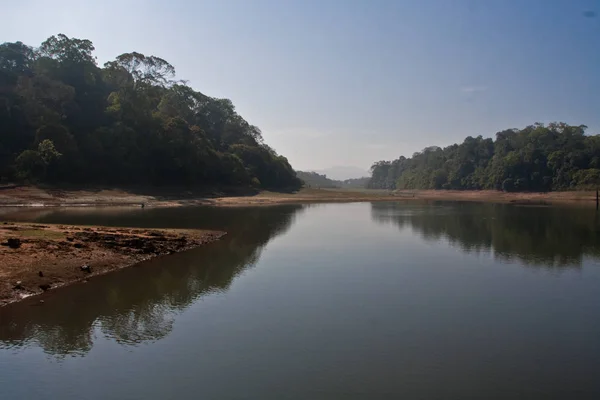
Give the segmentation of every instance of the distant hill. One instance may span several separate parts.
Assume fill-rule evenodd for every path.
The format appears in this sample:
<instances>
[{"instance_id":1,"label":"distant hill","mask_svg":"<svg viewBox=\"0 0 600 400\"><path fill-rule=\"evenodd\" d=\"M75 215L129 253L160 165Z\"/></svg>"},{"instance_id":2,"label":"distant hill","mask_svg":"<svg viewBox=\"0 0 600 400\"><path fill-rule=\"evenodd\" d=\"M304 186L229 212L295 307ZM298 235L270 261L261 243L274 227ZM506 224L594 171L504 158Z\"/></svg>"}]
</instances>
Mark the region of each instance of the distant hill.
<instances>
[{"instance_id":1,"label":"distant hill","mask_svg":"<svg viewBox=\"0 0 600 400\"><path fill-rule=\"evenodd\" d=\"M305 183L305 186L316 188L365 188L371 177L366 177L342 180L336 180L330 179L325 175L310 171L296 171L296 175Z\"/></svg>"},{"instance_id":2,"label":"distant hill","mask_svg":"<svg viewBox=\"0 0 600 400\"><path fill-rule=\"evenodd\" d=\"M319 188L337 188L341 187L340 182L329 179L326 175L322 175L315 172L307 171L309 172L301 171L296 171L296 176L302 180L305 184L305 186Z\"/></svg>"},{"instance_id":3,"label":"distant hill","mask_svg":"<svg viewBox=\"0 0 600 400\"><path fill-rule=\"evenodd\" d=\"M341 181L369 176L370 174L369 172L361 168L353 166L336 166L320 170L314 171L322 175L326 175L329 179Z\"/></svg>"}]
</instances>

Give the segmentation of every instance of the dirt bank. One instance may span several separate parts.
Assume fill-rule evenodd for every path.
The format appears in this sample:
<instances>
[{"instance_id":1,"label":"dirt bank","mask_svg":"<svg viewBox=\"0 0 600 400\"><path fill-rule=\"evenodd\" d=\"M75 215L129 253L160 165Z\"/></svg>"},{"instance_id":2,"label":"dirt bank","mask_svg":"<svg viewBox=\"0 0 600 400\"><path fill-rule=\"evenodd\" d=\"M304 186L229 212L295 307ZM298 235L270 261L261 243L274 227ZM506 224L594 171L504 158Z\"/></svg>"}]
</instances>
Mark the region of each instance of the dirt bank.
<instances>
[{"instance_id":1,"label":"dirt bank","mask_svg":"<svg viewBox=\"0 0 600 400\"><path fill-rule=\"evenodd\" d=\"M14 223L2 223L0 229L0 306L34 295L53 290L59 287L132 265L144 260L193 248L219 239L225 233L210 231L118 228Z\"/></svg>"},{"instance_id":2,"label":"dirt bank","mask_svg":"<svg viewBox=\"0 0 600 400\"><path fill-rule=\"evenodd\" d=\"M398 191L355 189L303 189L295 193L280 193L264 191L250 195L246 191L232 196L230 192L208 191L188 191L184 189L162 189L158 193L156 189L140 190L104 189L66 190L50 189L31 186L14 186L0 187L0 206L71 206L118 206L151 207L169 207L187 205L241 206L250 205L269 205L291 203L346 202L385 201L416 200L447 200L528 204L573 204L589 206L595 206L595 192L589 191L552 192L548 193L507 193L489 190L473 191L422 190L412 191Z\"/></svg>"},{"instance_id":3,"label":"dirt bank","mask_svg":"<svg viewBox=\"0 0 600 400\"><path fill-rule=\"evenodd\" d=\"M145 191L113 189L62 189L44 188L26 185L20 186L11 185L0 187L0 206L113 206L135 206L140 207L142 204L147 205L170 205L170 196ZM186 193L182 192L178 194L178 199L182 199L186 197Z\"/></svg>"},{"instance_id":4,"label":"dirt bank","mask_svg":"<svg viewBox=\"0 0 600 400\"><path fill-rule=\"evenodd\" d=\"M254 196L238 197L222 197L211 199L204 199L201 204L210 204L218 206L271 205L286 203L351 202L409 201L418 200L443 201L462 201L508 203L514 204L533 205L567 204L589 206L595 206L595 192L562 192L540 193L507 193L489 190L483 191L456 191L438 190L402 191L324 189L303 189L297 193L287 194L264 192Z\"/></svg>"},{"instance_id":5,"label":"dirt bank","mask_svg":"<svg viewBox=\"0 0 600 400\"><path fill-rule=\"evenodd\" d=\"M552 192L544 193L509 193L491 190L473 191L426 190L413 192L416 198L431 200L448 200L503 203L524 204L529 204L533 205L540 204L568 204L594 206L596 197L595 192L587 191ZM411 192L403 191L405 192L397 192L397 196L410 196Z\"/></svg>"}]
</instances>

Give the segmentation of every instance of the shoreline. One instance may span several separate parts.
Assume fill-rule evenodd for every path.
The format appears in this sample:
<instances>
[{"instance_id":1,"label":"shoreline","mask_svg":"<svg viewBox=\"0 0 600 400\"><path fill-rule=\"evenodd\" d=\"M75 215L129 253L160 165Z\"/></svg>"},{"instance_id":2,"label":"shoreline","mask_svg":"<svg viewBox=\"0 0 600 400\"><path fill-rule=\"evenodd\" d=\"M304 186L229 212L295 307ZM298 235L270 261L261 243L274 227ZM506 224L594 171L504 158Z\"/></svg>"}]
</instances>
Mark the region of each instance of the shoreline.
<instances>
[{"instance_id":1,"label":"shoreline","mask_svg":"<svg viewBox=\"0 0 600 400\"><path fill-rule=\"evenodd\" d=\"M230 195L220 192L201 192L195 193L177 188L154 193L139 191L143 194L121 189L92 189L67 190L45 189L32 186L20 186L0 189L0 208L103 207L170 207L204 205L219 206L254 206L299 203L366 202L423 200L438 201L463 201L534 205L570 204L585 206L595 206L595 191L548 192L544 193L532 192L509 193L491 190L473 191L439 190L410 190L398 191L359 189L316 189L306 188L294 193L282 193L265 191L251 194L245 193Z\"/></svg>"},{"instance_id":2,"label":"shoreline","mask_svg":"<svg viewBox=\"0 0 600 400\"><path fill-rule=\"evenodd\" d=\"M225 232L198 230L156 229L92 226L79 226L10 222L0 222L0 282L0 307L71 284L84 281L92 277L135 265L145 260L194 248L220 239ZM596 207L596 192L507 193L494 191L402 191L327 189L304 189L296 193L261 192L252 196L188 197L177 199L138 195L119 190L99 191L93 196L84 191L62 192L60 197L36 187L27 187L16 196L5 189L0 190L0 208L10 212L10 207L24 210L49 208L122 207L140 207L144 205L152 208L203 205L222 207L268 206L286 204L421 201L461 201L536 206L565 205L587 207ZM21 244L16 248L10 248L8 238L19 239ZM80 268L85 265L92 267L89 271ZM23 192L30 195L34 193L34 197L23 196Z\"/></svg>"},{"instance_id":3,"label":"shoreline","mask_svg":"<svg viewBox=\"0 0 600 400\"><path fill-rule=\"evenodd\" d=\"M195 248L218 240L224 236L225 232L201 230L128 228L116 227L56 225L51 224L4 222L0 227L0 307L8 305L46 293L50 294L56 289L80 282L121 269L133 266L143 261Z\"/></svg>"},{"instance_id":4,"label":"shoreline","mask_svg":"<svg viewBox=\"0 0 600 400\"><path fill-rule=\"evenodd\" d=\"M443 191L429 190L407 191L360 191L322 189L294 194L264 193L250 197L224 197L206 200L201 203L216 206L264 206L280 204L319 203L379 202L422 201L455 201L540 206L563 205L595 207L596 201L595 192L559 192L537 193L509 193L494 191Z\"/></svg>"}]
</instances>

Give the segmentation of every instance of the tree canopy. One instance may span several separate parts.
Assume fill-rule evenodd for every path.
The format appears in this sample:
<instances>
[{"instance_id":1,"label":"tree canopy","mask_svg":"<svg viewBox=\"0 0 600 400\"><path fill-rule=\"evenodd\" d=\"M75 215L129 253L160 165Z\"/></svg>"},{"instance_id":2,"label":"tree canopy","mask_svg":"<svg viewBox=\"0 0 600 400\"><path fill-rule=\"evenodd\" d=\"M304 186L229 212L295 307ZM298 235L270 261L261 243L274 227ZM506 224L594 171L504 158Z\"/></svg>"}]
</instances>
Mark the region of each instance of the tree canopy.
<instances>
[{"instance_id":1,"label":"tree canopy","mask_svg":"<svg viewBox=\"0 0 600 400\"><path fill-rule=\"evenodd\" d=\"M90 40L72 38L60 34L47 39L37 49L19 42L0 44L0 176L4 180L55 183L250 186L274 189L297 189L301 183L285 157L279 155L263 142L261 131L241 117L230 100L210 97L176 80L174 67L163 59L134 52L123 54L99 67L93 54L95 48Z\"/></svg>"},{"instance_id":2,"label":"tree canopy","mask_svg":"<svg viewBox=\"0 0 600 400\"><path fill-rule=\"evenodd\" d=\"M316 188L337 188L341 187L340 182L330 179L324 174L319 174L315 172L309 171L296 171L297 176L302 180L305 186Z\"/></svg>"},{"instance_id":3,"label":"tree canopy","mask_svg":"<svg viewBox=\"0 0 600 400\"><path fill-rule=\"evenodd\" d=\"M509 191L544 191L594 188L600 184L600 135L585 135L586 125L573 126L563 123L551 123L547 125L538 123L521 129L512 129L498 132L495 139L479 137L468 137L461 143L442 148L434 146L428 147L409 158L402 156L392 161L381 161L374 163L371 168L372 176L368 184L368 188L391 189L443 189L466 190L493 189Z\"/></svg>"},{"instance_id":4,"label":"tree canopy","mask_svg":"<svg viewBox=\"0 0 600 400\"><path fill-rule=\"evenodd\" d=\"M348 179L342 181L340 180L335 180L328 178L325 174L321 174L311 171L306 172L304 171L296 171L297 176L302 180L305 186L316 188L365 188L369 178L367 177Z\"/></svg>"}]
</instances>

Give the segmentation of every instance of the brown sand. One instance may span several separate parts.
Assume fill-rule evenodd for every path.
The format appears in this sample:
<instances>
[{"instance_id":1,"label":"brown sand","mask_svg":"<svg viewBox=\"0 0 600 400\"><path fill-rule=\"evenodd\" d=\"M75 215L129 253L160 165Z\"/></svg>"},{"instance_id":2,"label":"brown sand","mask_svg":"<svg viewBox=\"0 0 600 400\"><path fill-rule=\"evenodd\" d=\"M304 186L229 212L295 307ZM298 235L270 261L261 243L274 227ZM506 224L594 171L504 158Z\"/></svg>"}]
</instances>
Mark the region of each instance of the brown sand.
<instances>
[{"instance_id":1,"label":"brown sand","mask_svg":"<svg viewBox=\"0 0 600 400\"><path fill-rule=\"evenodd\" d=\"M65 285L132 265L144 260L196 247L219 239L225 233L210 231L118 228L14 223L0 224L0 300L0 306ZM17 239L21 242L18 248L9 247L9 239Z\"/></svg>"},{"instance_id":2,"label":"brown sand","mask_svg":"<svg viewBox=\"0 0 600 400\"><path fill-rule=\"evenodd\" d=\"M337 202L367 202L423 200L436 201L461 201L484 202L507 203L529 205L539 205L566 204L588 206L595 206L595 192L582 192L518 193L509 193L488 190L482 191L464 191L430 190L406 191L361 190L325 189L303 189L297 193L287 194L264 192L254 196L236 197L223 197L203 200L202 204L221 206L270 205L286 203L314 203Z\"/></svg>"},{"instance_id":3,"label":"brown sand","mask_svg":"<svg viewBox=\"0 0 600 400\"><path fill-rule=\"evenodd\" d=\"M227 196L217 192L205 193L200 192L196 193L180 189L161 190L160 194L145 190L129 191L120 189L82 190L69 190L47 189L31 186L0 187L0 206L132 206L167 207L189 205L239 206L250 205L270 205L288 203L349 202L380 201L429 200L468 201L528 204L573 204L589 206L595 206L595 191L575 191L540 193L507 193L489 190L475 191L423 190L409 191L399 191L352 189L303 189L295 193L262 192L254 195L236 196Z\"/></svg>"}]
</instances>

